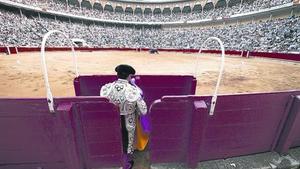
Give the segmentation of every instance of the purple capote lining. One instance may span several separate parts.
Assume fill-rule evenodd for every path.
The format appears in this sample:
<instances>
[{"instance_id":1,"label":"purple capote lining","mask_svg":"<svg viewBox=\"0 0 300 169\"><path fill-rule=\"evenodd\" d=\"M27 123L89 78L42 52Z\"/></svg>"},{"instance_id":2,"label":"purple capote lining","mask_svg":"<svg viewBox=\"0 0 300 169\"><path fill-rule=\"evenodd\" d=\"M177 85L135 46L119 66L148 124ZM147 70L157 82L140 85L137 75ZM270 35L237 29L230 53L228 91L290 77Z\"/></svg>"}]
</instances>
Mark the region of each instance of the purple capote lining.
<instances>
[{"instance_id":1,"label":"purple capote lining","mask_svg":"<svg viewBox=\"0 0 300 169\"><path fill-rule=\"evenodd\" d=\"M140 117L140 121L143 131L148 134L151 132L151 128L150 121L148 115L141 115Z\"/></svg>"},{"instance_id":2,"label":"purple capote lining","mask_svg":"<svg viewBox=\"0 0 300 169\"><path fill-rule=\"evenodd\" d=\"M149 117L146 115L140 115L140 121L143 131L148 134L150 133L151 129ZM138 87L140 86L137 86L135 82L136 80L137 79L133 78L130 80L130 84L134 86L139 90L141 97L143 97L143 91Z\"/></svg>"},{"instance_id":3,"label":"purple capote lining","mask_svg":"<svg viewBox=\"0 0 300 169\"><path fill-rule=\"evenodd\" d=\"M132 167L131 163L129 162L133 160L133 155L131 154L123 154L123 169L131 169Z\"/></svg>"}]
</instances>

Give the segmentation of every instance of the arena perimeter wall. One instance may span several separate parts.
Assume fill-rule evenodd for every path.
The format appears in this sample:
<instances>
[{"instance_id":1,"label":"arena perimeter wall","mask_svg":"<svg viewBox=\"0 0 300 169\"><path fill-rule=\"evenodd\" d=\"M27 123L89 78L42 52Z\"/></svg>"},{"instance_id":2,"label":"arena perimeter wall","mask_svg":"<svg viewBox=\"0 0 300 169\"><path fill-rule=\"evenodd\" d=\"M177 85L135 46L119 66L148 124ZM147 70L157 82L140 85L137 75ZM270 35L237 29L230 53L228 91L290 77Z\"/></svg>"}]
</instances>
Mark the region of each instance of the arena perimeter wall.
<instances>
[{"instance_id":1,"label":"arena perimeter wall","mask_svg":"<svg viewBox=\"0 0 300 169\"><path fill-rule=\"evenodd\" d=\"M300 53L297 54L293 53L284 53L268 52L264 52L250 51L248 55L248 51L227 50L225 53L231 55L239 55L243 57L248 57L246 56L253 57L262 57L267 58L282 59L296 61L300 61ZM97 48L81 47L79 48L75 48L75 50L84 51L104 51L108 50L121 51L137 51L139 49L135 48ZM17 51L20 52L31 52L40 51L40 47L9 47L10 53L13 54L17 53ZM157 49L160 51L174 52L195 53L199 52L199 50L193 49ZM46 48L46 51L70 51L70 48L66 47L50 47ZM219 50L202 50L203 53L221 53L221 51ZM8 53L8 49L5 45L5 47L0 47L0 53ZM147 51L150 49L144 48L140 49L141 50L143 51Z\"/></svg>"}]
</instances>

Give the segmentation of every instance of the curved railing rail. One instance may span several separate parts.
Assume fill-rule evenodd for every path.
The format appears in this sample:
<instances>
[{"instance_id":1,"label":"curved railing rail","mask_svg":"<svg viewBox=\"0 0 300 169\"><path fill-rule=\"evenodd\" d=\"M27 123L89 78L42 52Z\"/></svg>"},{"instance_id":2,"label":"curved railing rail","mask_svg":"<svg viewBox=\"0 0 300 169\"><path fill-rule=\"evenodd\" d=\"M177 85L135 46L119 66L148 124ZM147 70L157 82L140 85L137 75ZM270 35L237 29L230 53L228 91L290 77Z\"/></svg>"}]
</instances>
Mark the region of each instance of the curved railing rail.
<instances>
[{"instance_id":1,"label":"curved railing rail","mask_svg":"<svg viewBox=\"0 0 300 169\"><path fill-rule=\"evenodd\" d=\"M46 62L45 57L45 48L46 42L48 38L50 35L55 33L62 34L69 42L69 43L71 46L73 58L73 62L75 69L75 74L77 78L79 76L77 62L77 57L75 54L73 43L69 37L67 35L60 31L56 30L52 30L50 31L44 35L42 42L41 49L41 64L44 77L44 80L46 89L48 106L51 113L53 113L55 112L54 107L53 95L52 94L48 78L48 74Z\"/></svg>"},{"instance_id":2,"label":"curved railing rail","mask_svg":"<svg viewBox=\"0 0 300 169\"><path fill-rule=\"evenodd\" d=\"M221 65L217 82L215 90L211 101L211 105L209 113L209 115L213 115L214 113L215 108L217 100L217 93L219 88L220 82L222 78L224 68L225 58L225 51L223 43L219 38L215 37L211 37L204 41L204 42L201 47L199 51L199 55L202 52L202 48L205 46L208 41L213 40L217 41L219 44L221 48ZM199 56L197 58L195 73L195 78L198 73L199 65Z\"/></svg>"}]
</instances>

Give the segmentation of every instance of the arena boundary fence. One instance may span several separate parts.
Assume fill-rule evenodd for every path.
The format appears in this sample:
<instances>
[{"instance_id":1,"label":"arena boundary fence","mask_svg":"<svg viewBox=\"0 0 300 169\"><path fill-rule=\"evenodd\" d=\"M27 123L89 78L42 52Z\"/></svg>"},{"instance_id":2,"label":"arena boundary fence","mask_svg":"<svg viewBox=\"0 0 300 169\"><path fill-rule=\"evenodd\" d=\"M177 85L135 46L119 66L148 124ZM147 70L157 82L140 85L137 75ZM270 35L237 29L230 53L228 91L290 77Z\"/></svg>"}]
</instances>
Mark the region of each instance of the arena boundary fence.
<instances>
[{"instance_id":1,"label":"arena boundary fence","mask_svg":"<svg viewBox=\"0 0 300 169\"><path fill-rule=\"evenodd\" d=\"M56 114L50 113L46 98L0 98L0 131L1 135L0 144L0 169L6 169L10 168L19 169L37 168L48 169L59 169L63 168L70 169L95 168L97 166L104 167L117 167L122 165L121 134L119 116L117 108L106 99L99 97L72 97L68 98L55 98ZM110 130L106 129L109 125Z\"/></svg>"},{"instance_id":2,"label":"arena boundary fence","mask_svg":"<svg viewBox=\"0 0 300 169\"><path fill-rule=\"evenodd\" d=\"M290 148L300 146L300 127L300 91L287 91L285 92L227 95L219 96L214 115L210 117L209 113L211 96L182 95L178 96L165 96L151 103L149 114L152 128L149 147L150 155L151 164L164 163L183 163L192 168L196 166L198 162L202 161L227 158L270 151L276 151L285 155ZM0 98L0 169L13 168L17 169L34 168L53 169L66 168L70 169L115 167L122 166L122 147L119 115L117 108L106 99L98 96L77 96L68 98L54 98L55 104L55 113L50 113L46 98ZM147 99L154 91L155 87L144 93ZM141 84L145 78L141 75Z\"/></svg>"},{"instance_id":3,"label":"arena boundary fence","mask_svg":"<svg viewBox=\"0 0 300 169\"><path fill-rule=\"evenodd\" d=\"M271 151L275 151L285 155L290 147L300 147L299 141L300 133L299 122L294 122L300 119L299 103L300 91L282 92L233 95L227 95L219 96L214 116L209 116L209 106L211 96L184 96L180 97L166 96L152 104L150 111L152 130L150 141L150 155L151 163L183 163L192 168L196 167L197 163L201 161L220 159L253 154Z\"/></svg>"},{"instance_id":4,"label":"arena boundary fence","mask_svg":"<svg viewBox=\"0 0 300 169\"><path fill-rule=\"evenodd\" d=\"M173 76L137 75L137 84L143 89L147 104L150 108L148 116L151 120L151 127L152 129L149 146L151 163L184 163L190 167L194 167L201 161L220 159L239 156L271 151L276 151L282 154L286 154L291 147L296 147L300 146L300 91L295 91L226 95L219 95L214 115L209 115L212 96L194 96L195 79L191 76ZM77 96L98 96L100 86L115 79L115 75L82 75L74 79L74 85ZM189 83L193 83L185 88L182 86Z\"/></svg>"},{"instance_id":5,"label":"arena boundary fence","mask_svg":"<svg viewBox=\"0 0 300 169\"><path fill-rule=\"evenodd\" d=\"M281 59L295 61L300 61L300 53L284 53L268 52L248 51L227 50L226 49L225 54L232 55L239 55L243 57L261 57L266 58ZM75 48L76 51L104 51L108 50L119 51L136 51L136 48L98 48L80 47ZM40 51L41 47L20 47L10 46L9 49L11 53L11 54L15 54L18 52L36 52ZM199 51L200 50L192 49L158 49L159 51L174 52L194 53L198 53ZM71 48L65 47L46 47L46 51L71 51ZM202 50L203 53L208 53L221 54L221 50ZM8 53L8 50L6 46L2 47L0 47L0 53ZM147 51L150 49L146 48L141 48L142 51Z\"/></svg>"}]
</instances>

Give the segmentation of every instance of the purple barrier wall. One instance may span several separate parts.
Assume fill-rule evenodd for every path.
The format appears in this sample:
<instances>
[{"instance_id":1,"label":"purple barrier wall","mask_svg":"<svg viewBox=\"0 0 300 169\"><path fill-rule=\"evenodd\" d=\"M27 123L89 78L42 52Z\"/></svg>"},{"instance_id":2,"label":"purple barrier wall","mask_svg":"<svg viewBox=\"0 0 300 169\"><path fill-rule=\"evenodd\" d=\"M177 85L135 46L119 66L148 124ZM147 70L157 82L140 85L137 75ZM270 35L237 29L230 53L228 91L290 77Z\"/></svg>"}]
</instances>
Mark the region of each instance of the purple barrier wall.
<instances>
[{"instance_id":1,"label":"purple barrier wall","mask_svg":"<svg viewBox=\"0 0 300 169\"><path fill-rule=\"evenodd\" d=\"M300 54L286 53L265 52L250 51L250 56L264 57L269 58L284 59L289 60L300 61ZM121 51L135 51L138 49L136 48L101 48L97 47L93 48L85 47L79 47L81 48L76 47L75 50L86 51L100 51L104 50L104 51L108 50ZM158 49L160 51L173 52L177 52L196 53L200 51L197 49ZM27 52L40 51L40 47L18 47L18 51L21 52ZM227 50L226 49L225 54L236 55L243 55L244 58L247 54L247 51ZM46 51L71 51L71 48L65 47L48 47L47 46ZM213 53L218 54L222 52L218 50L217 50L202 50L203 53ZM6 47L0 47L0 52L6 53L5 52L7 51ZM140 49L143 51L147 51L150 49L144 48ZM12 46L12 50L16 50Z\"/></svg>"},{"instance_id":2,"label":"purple barrier wall","mask_svg":"<svg viewBox=\"0 0 300 169\"><path fill-rule=\"evenodd\" d=\"M289 101L289 98L294 94L300 93L300 91L293 92L263 93L254 94L232 95L218 97L218 101L216 107L214 116L209 117L202 142L199 158L200 161L213 159L230 157L269 151L273 151L276 145L280 133L289 112L286 110L286 106ZM209 97L192 97L193 100L205 100L206 103L209 103L210 99Z\"/></svg>"},{"instance_id":3,"label":"purple barrier wall","mask_svg":"<svg viewBox=\"0 0 300 169\"><path fill-rule=\"evenodd\" d=\"M281 134L276 150L277 151L283 154L287 154L290 147L296 147L300 146L300 95L296 96L293 96L290 100L290 104L289 102L287 110L288 108L289 115L286 121L285 122L284 128Z\"/></svg>"},{"instance_id":4,"label":"purple barrier wall","mask_svg":"<svg viewBox=\"0 0 300 169\"><path fill-rule=\"evenodd\" d=\"M169 163L176 162L187 163L191 167L195 167L196 162L198 162L199 143L203 134L206 119L207 109L205 102L202 101L192 104L188 97L184 97L178 96L179 97L164 98L153 103L150 109L150 117L151 121L152 129L149 145L150 155L150 159L152 163Z\"/></svg>"},{"instance_id":5,"label":"purple barrier wall","mask_svg":"<svg viewBox=\"0 0 300 169\"><path fill-rule=\"evenodd\" d=\"M45 99L9 99L11 100L1 99L0 104L0 131L1 135L0 144L0 168L3 169L5 168L24 169L41 167L46 168L66 168L67 165L64 159L63 152L60 146L59 141L60 133L58 133L55 127L56 121L53 115L48 112L48 107Z\"/></svg>"},{"instance_id":6,"label":"purple barrier wall","mask_svg":"<svg viewBox=\"0 0 300 169\"><path fill-rule=\"evenodd\" d=\"M73 111L74 115L77 115L75 122L78 126L76 132L78 135L78 139L79 143L78 148L81 149L83 155L83 159L86 165L85 169L86 168L99 168L118 167L123 165L121 160L123 157L121 140L122 142L121 132L120 119L120 115L118 109L112 104L95 102L97 103L78 103L75 105L76 107Z\"/></svg>"},{"instance_id":7,"label":"purple barrier wall","mask_svg":"<svg viewBox=\"0 0 300 169\"><path fill-rule=\"evenodd\" d=\"M40 47L18 47L18 51L21 52L40 52Z\"/></svg>"},{"instance_id":8,"label":"purple barrier wall","mask_svg":"<svg viewBox=\"0 0 300 169\"><path fill-rule=\"evenodd\" d=\"M185 161L191 166L195 167L196 162L208 160L225 158L275 150L274 149L285 121L288 115L287 104L291 95L299 94L300 91L292 92L265 93L253 94L229 95L219 96L214 115L209 117L208 113L209 107L200 111L195 111L194 103L203 101L209 105L211 97L191 96L171 97L164 97L160 100L156 101L151 107L150 112L150 116L153 130L151 134L150 147L150 154L151 162L155 163L162 162L180 162ZM186 136L181 139L174 139L172 144L166 141L163 141L161 137L167 133L173 133L177 136ZM161 147L166 152L172 152L175 147L180 145L182 150L176 153L167 153L159 152ZM193 124L198 123L204 125L199 129L194 129ZM204 113L195 118L190 119L189 115L194 117L197 112ZM192 136L193 130L198 130L198 134ZM200 147L196 149L189 150L188 147ZM165 130L164 124L169 125L168 130ZM190 159L184 159L184 154L188 157L194 157ZM197 139L193 144L189 141L194 139ZM169 122L162 121L167 118Z\"/></svg>"},{"instance_id":9,"label":"purple barrier wall","mask_svg":"<svg viewBox=\"0 0 300 169\"><path fill-rule=\"evenodd\" d=\"M300 91L231 95L219 96L214 116L208 116L210 96L167 96L153 103L149 113L151 118L152 130L150 144L150 158L152 163L171 162L185 162L192 168L200 161L238 156L274 150L275 146L277 151L283 151L287 148L299 145L299 129ZM36 99L14 99L0 98L0 129L1 133L0 146L0 169L28 169L41 167L45 169L59 169L63 168L74 169L120 166L122 158L120 124L118 110L107 99L99 97L79 97L73 98L56 98L55 103L57 110L56 114L49 114L46 98Z\"/></svg>"},{"instance_id":10,"label":"purple barrier wall","mask_svg":"<svg viewBox=\"0 0 300 169\"><path fill-rule=\"evenodd\" d=\"M151 162L154 163L181 162L185 162L186 153L189 145L188 143L190 132L190 127L192 119L192 108L190 102L187 100L181 99L181 101L176 101L178 100L172 102L158 101L152 105L150 113L152 129L150 142Z\"/></svg>"},{"instance_id":11,"label":"purple barrier wall","mask_svg":"<svg viewBox=\"0 0 300 169\"><path fill-rule=\"evenodd\" d=\"M286 53L277 53L273 52L275 53L263 52L257 52L253 51L249 53L250 56L263 57L268 58L281 59L292 60L296 61L300 61L300 54ZM248 52L244 52L243 55L246 56L246 53Z\"/></svg>"},{"instance_id":12,"label":"purple barrier wall","mask_svg":"<svg viewBox=\"0 0 300 169\"><path fill-rule=\"evenodd\" d=\"M9 49L11 53L12 54L16 54L17 52L16 48L14 47L9 47Z\"/></svg>"},{"instance_id":13,"label":"purple barrier wall","mask_svg":"<svg viewBox=\"0 0 300 169\"><path fill-rule=\"evenodd\" d=\"M195 94L196 84L196 80L193 76L183 75L135 75L136 80L136 84L143 90L144 94L145 100L149 107L153 101L160 98L165 95L191 95ZM117 79L116 75L94 75L92 76L80 76L74 79L74 85L76 96L96 96L100 94L100 87L107 83L112 82Z\"/></svg>"},{"instance_id":14,"label":"purple barrier wall","mask_svg":"<svg viewBox=\"0 0 300 169\"><path fill-rule=\"evenodd\" d=\"M300 96L298 95L295 101L295 103L291 111L295 113L296 115L294 116L295 120L292 126L290 133L294 135L291 136L292 142L292 143L290 147L299 147L300 145Z\"/></svg>"},{"instance_id":15,"label":"purple barrier wall","mask_svg":"<svg viewBox=\"0 0 300 169\"><path fill-rule=\"evenodd\" d=\"M74 98L64 98L54 99L57 107L57 113L53 114L49 113L46 99L14 99L0 98L0 131L1 135L0 144L0 169L35 169L39 167L46 169L60 169L64 168L73 169L81 169L90 166L99 168L107 166L120 166L121 160L121 142L120 138L121 132L115 129L121 127L114 124L119 123L119 115L116 111L116 108L104 98L96 97L78 97ZM101 123L98 125L93 122L101 121L103 125L106 119L114 131L111 135L101 127ZM120 141L110 145L112 135ZM95 146L104 145L106 143L106 149L96 149ZM115 151L107 151L108 149L119 148L119 152ZM99 145L94 144L94 141L97 141ZM93 125L87 125L88 122ZM85 108L88 104L89 108ZM107 116L108 112L111 116ZM109 137L101 137L104 135ZM94 133L97 129L97 134ZM82 147L87 149L82 150Z\"/></svg>"},{"instance_id":16,"label":"purple barrier wall","mask_svg":"<svg viewBox=\"0 0 300 169\"><path fill-rule=\"evenodd\" d=\"M7 48L5 47L0 47L0 52L2 53L6 53L7 52Z\"/></svg>"}]
</instances>

